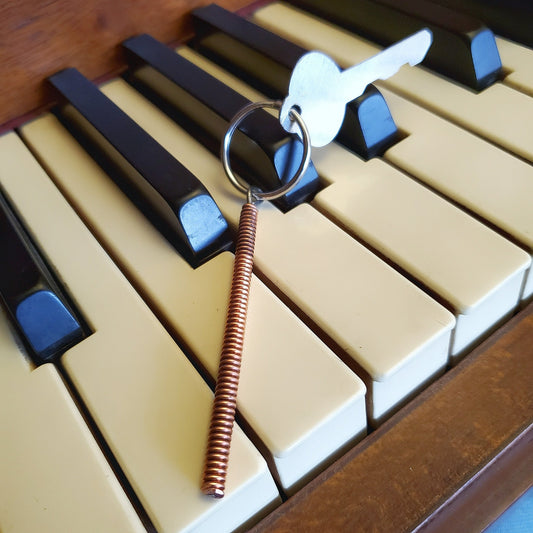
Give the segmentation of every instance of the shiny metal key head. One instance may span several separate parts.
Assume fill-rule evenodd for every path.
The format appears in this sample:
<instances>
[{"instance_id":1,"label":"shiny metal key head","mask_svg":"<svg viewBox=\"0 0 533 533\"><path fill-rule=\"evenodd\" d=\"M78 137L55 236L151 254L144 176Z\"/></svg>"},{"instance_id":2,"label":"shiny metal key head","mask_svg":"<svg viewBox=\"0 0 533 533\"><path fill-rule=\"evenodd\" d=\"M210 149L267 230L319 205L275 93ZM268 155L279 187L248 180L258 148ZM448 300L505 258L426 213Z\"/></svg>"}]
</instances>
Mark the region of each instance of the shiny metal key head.
<instances>
[{"instance_id":1,"label":"shiny metal key head","mask_svg":"<svg viewBox=\"0 0 533 533\"><path fill-rule=\"evenodd\" d=\"M396 73L403 64L414 66L423 60L432 42L432 33L427 29L423 29L386 49L361 63L342 71L330 57L320 52L313 51L302 56L295 66L290 79L288 95L284 100L280 113L280 121L285 130L296 134L298 129L289 117L289 111L294 107L304 119L310 134L312 146L318 147L326 145L336 137L344 119L346 105L363 93L368 84L380 79L386 79Z\"/></svg>"}]
</instances>

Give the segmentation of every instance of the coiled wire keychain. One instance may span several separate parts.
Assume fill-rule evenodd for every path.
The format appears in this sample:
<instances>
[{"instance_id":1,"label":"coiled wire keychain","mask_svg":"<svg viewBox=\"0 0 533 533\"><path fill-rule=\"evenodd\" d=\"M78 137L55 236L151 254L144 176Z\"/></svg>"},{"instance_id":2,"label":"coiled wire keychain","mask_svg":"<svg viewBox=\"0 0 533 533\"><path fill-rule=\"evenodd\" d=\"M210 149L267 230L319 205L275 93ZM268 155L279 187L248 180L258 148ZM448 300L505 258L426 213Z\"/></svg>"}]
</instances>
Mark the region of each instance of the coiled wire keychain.
<instances>
[{"instance_id":1,"label":"coiled wire keychain","mask_svg":"<svg viewBox=\"0 0 533 533\"><path fill-rule=\"evenodd\" d=\"M309 133L303 120L298 112L293 109L289 114L299 127L303 143L303 151L302 160L294 176L287 182L274 191L264 192L252 187L235 176L230 166L229 157L230 144L235 131L244 118L257 109L266 108L281 109L282 103L275 101L254 102L241 109L233 118L224 137L221 149L221 160L227 177L237 190L246 195L246 202L242 207L238 229L231 289L212 412L201 489L204 494L219 498L223 498L224 494L231 439L235 417L237 392L241 365L248 302L253 266L253 260L258 212L256 202L263 200L273 200L286 194L296 185L307 169L310 160L311 146Z\"/></svg>"}]
</instances>

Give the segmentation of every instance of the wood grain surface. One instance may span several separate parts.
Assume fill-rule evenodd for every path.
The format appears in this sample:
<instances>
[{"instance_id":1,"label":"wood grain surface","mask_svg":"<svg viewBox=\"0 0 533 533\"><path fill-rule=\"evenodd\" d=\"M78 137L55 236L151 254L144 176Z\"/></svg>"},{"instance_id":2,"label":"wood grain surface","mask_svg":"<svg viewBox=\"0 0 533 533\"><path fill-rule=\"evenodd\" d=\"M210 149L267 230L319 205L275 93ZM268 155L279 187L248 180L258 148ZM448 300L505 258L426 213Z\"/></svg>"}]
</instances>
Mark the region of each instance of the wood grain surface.
<instances>
[{"instance_id":1,"label":"wood grain surface","mask_svg":"<svg viewBox=\"0 0 533 533\"><path fill-rule=\"evenodd\" d=\"M46 77L64 68L75 67L91 80L103 78L119 71L124 63L119 45L125 39L139 33L149 33L165 43L176 42L190 35L191 29L188 14L193 8L210 3L208 0L93 0L84 2L77 0L31 0L5 1L0 2L0 125L4 125L3 129L24 120L27 114L50 103L52 95L44 82ZM250 3L246 0L228 0L224 2L227 9L234 10Z\"/></svg>"}]
</instances>

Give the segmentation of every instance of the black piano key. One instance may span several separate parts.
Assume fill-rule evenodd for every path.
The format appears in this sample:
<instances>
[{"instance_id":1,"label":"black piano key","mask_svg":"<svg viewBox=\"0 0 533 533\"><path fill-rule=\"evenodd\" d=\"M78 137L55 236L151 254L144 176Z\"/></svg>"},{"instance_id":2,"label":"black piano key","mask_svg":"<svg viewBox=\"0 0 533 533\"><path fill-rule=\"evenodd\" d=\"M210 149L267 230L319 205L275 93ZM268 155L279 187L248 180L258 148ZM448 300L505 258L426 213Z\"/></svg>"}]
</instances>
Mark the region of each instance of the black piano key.
<instances>
[{"instance_id":1,"label":"black piano key","mask_svg":"<svg viewBox=\"0 0 533 533\"><path fill-rule=\"evenodd\" d=\"M530 0L431 0L434 2L444 6L470 15L478 18L481 20L496 33L529 47L533 47L533 2Z\"/></svg>"},{"instance_id":2,"label":"black piano key","mask_svg":"<svg viewBox=\"0 0 533 533\"><path fill-rule=\"evenodd\" d=\"M22 337L34 362L38 365L43 363L57 360L62 353L85 338L88 330L77 316L67 298L9 205L4 196L0 192L0 296L19 333Z\"/></svg>"},{"instance_id":3,"label":"black piano key","mask_svg":"<svg viewBox=\"0 0 533 533\"><path fill-rule=\"evenodd\" d=\"M271 98L282 99L287 95L291 72L297 62L306 50L216 5L211 5L193 11L193 22L195 30L195 36L192 43L196 49ZM347 106L344 122L336 140L365 159L380 155L399 140L400 136L385 100L379 91L373 86L369 86L365 92Z\"/></svg>"},{"instance_id":4,"label":"black piano key","mask_svg":"<svg viewBox=\"0 0 533 533\"><path fill-rule=\"evenodd\" d=\"M502 67L493 32L479 20L467 15L453 11L425 0L406 0L399 2L392 0L330 0L323 2L316 0L290 0L294 5L310 11L347 29L384 46L388 46L425 27L429 28L433 33L433 42L424 60L423 64L443 75L476 90L482 90L501 77Z\"/></svg>"},{"instance_id":5,"label":"black piano key","mask_svg":"<svg viewBox=\"0 0 533 533\"><path fill-rule=\"evenodd\" d=\"M123 43L132 68L125 78L157 104L215 154L219 154L221 142L231 118L247 104L249 100L148 35L140 35ZM233 168L248 182L264 190L275 190L293 176L302 160L303 144L298 138L287 133L275 118L260 109L243 121L231 144ZM274 202L285 211L310 198L319 190L319 176L311 163L305 174L292 191Z\"/></svg>"},{"instance_id":6,"label":"black piano key","mask_svg":"<svg viewBox=\"0 0 533 533\"><path fill-rule=\"evenodd\" d=\"M200 181L88 80L75 69L67 69L50 77L49 81L68 103L58 108L57 115L125 192L186 260L194 267L198 266L220 252L229 248L232 242L228 224L212 197Z\"/></svg>"}]
</instances>

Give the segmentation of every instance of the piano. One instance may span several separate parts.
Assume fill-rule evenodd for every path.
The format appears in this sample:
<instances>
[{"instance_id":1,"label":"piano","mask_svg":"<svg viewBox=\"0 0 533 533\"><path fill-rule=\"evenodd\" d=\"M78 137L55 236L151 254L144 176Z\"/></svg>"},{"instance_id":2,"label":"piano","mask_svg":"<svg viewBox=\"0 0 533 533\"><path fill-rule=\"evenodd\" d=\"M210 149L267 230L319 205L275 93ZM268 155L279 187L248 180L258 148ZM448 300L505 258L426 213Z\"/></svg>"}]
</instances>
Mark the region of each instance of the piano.
<instances>
[{"instance_id":1,"label":"piano","mask_svg":"<svg viewBox=\"0 0 533 533\"><path fill-rule=\"evenodd\" d=\"M219 45L217 29L202 41L200 20L240 17L255 33L287 40L284 50L324 49L343 69L377 52L382 44L307 11L315 2L276 3L233 0L203 9L200 2L81 2L65 0L37 5L27 0L2 7L2 85L0 89L0 195L24 234L81 322L84 335L49 361L37 361L5 303L0 309L0 525L1 533L44 531L255 531L482 531L532 485L533 357L533 276L530 272L533 247L533 141L529 117L533 117L533 51L526 35L494 27L502 67L484 89L473 89L428 65L402 71L371 90L386 102L398 131L366 158L340 141L313 152L312 184L320 182L314 194L294 206L261 205L255 268L226 497L216 501L200 494L201 472L233 258L230 243L242 201L226 181L204 124L174 112L175 81L150 86L152 65L131 61L135 46L163 46L205 81L236 99L262 100L269 87ZM116 175L158 174L155 158L198 187L202 216L212 216L217 251L209 244L201 257L193 239L187 252L149 218ZM116 118L126 124L112 140L94 144L93 127L59 95L58 85L74 79L103 110L102 129ZM108 154L119 151L122 130L142 144L110 166ZM293 142L276 133L275 120L266 114L261 119L281 144ZM189 219L179 210L181 244ZM140 33L154 38L133 42Z\"/></svg>"}]
</instances>

